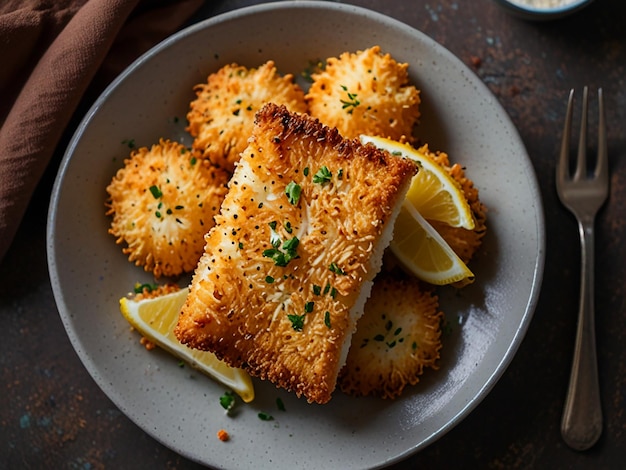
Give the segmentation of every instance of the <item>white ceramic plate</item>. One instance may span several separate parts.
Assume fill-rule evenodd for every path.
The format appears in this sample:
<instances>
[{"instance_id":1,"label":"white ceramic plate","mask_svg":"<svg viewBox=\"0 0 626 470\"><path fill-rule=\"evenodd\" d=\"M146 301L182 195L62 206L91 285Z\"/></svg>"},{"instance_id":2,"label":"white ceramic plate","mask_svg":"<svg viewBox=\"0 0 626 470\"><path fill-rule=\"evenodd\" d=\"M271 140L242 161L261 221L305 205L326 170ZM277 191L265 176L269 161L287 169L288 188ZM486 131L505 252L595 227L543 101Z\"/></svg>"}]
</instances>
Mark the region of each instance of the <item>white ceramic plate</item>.
<instances>
[{"instance_id":1,"label":"white ceramic plate","mask_svg":"<svg viewBox=\"0 0 626 470\"><path fill-rule=\"evenodd\" d=\"M48 227L49 268L58 309L72 344L95 381L121 410L150 435L190 459L220 468L374 468L397 461L433 442L465 417L487 394L507 366L524 336L538 297L544 258L543 214L535 175L518 133L501 107L480 80L448 51L423 34L399 22L364 9L335 3L298 1L258 5L206 20L171 37L139 59L106 90L87 114L70 143L53 190ZM183 138L187 105L194 96L192 86L223 65L234 61L253 67L273 58L281 72L301 73L311 61L377 45L400 61L409 62L412 82L422 90L422 122L419 133L433 148L447 151L453 160L466 166L489 210L489 231L483 247L472 266L478 282L457 294L453 289L440 291L441 304L454 328L445 338L440 371L427 371L421 382L395 401L349 398L337 392L328 405L311 405L266 383L255 381L257 399L233 417L225 416L218 399L225 389L159 350L147 353L118 311L118 300L137 282L153 281L143 270L129 263L107 231L109 220L104 216L105 187L130 151L124 142L131 139L139 146L150 145L162 137ZM215 433L223 427L233 437L227 444L218 440ZM256 416L260 410L274 415L274 421L262 421ZM276 398L282 398L287 411L277 410Z\"/></svg>"}]
</instances>

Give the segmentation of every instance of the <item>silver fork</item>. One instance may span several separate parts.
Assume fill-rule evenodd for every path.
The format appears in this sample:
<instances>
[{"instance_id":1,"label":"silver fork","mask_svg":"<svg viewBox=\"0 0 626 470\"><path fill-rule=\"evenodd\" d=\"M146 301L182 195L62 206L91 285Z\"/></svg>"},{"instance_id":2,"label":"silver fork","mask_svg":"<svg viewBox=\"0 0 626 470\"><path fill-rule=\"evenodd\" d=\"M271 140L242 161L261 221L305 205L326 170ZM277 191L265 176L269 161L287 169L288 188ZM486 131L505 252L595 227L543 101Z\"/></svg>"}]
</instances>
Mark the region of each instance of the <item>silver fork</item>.
<instances>
[{"instance_id":1,"label":"silver fork","mask_svg":"<svg viewBox=\"0 0 626 470\"><path fill-rule=\"evenodd\" d=\"M598 89L598 111L599 115L597 159L593 173L588 176L586 157L587 150L586 145L588 97L588 88L583 88L582 111L575 172L570 176L569 163L569 146L574 90L570 91L560 154L557 166L556 183L558 195L561 201L575 216L578 222L581 245L581 275L580 298L575 346L571 374L561 424L561 434L567 445L576 450L586 450L595 444L601 435L603 423L597 367L594 309L594 222L596 213L607 199L609 186L608 164L603 96L602 89Z\"/></svg>"}]
</instances>

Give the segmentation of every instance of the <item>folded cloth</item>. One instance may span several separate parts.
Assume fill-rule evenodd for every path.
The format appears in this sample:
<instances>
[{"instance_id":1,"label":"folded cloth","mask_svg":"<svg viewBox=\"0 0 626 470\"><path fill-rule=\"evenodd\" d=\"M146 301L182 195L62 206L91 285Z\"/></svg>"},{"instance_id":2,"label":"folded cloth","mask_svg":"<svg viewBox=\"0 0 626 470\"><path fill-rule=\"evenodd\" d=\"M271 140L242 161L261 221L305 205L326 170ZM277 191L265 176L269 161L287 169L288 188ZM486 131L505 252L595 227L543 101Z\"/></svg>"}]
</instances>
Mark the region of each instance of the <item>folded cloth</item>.
<instances>
[{"instance_id":1,"label":"folded cloth","mask_svg":"<svg viewBox=\"0 0 626 470\"><path fill-rule=\"evenodd\" d=\"M203 4L202 0L6 0L0 7L0 46L2 66L0 75L0 262L9 247L34 191L73 114L97 72L99 82L109 80L147 49L180 27Z\"/></svg>"}]
</instances>

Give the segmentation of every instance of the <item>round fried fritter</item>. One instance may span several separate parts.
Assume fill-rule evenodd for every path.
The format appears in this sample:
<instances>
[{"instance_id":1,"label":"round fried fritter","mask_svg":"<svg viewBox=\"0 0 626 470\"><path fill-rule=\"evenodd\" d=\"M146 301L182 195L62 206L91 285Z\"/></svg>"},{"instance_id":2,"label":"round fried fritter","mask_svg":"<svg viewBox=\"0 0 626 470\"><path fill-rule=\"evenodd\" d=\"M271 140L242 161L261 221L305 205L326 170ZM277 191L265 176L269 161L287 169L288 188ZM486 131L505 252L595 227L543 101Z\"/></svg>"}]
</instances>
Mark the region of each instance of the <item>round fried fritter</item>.
<instances>
[{"instance_id":1,"label":"round fried fritter","mask_svg":"<svg viewBox=\"0 0 626 470\"><path fill-rule=\"evenodd\" d=\"M436 369L441 347L441 330L440 326L443 314L439 309L438 298L431 287L415 279L394 276L380 273L374 282L370 297L366 302L364 314L357 323L357 330L353 336L346 363L339 379L339 385L342 391L352 396L364 396L371 395L390 399L398 397L406 386L416 384L426 367Z\"/></svg>"},{"instance_id":2,"label":"round fried fritter","mask_svg":"<svg viewBox=\"0 0 626 470\"><path fill-rule=\"evenodd\" d=\"M215 164L232 172L241 152L245 149L252 131L255 113L267 102L285 105L290 111L302 113L307 110L303 90L295 83L293 74L279 75L273 61L269 61L257 68L248 68L234 63L223 67L208 77L207 83L199 84L194 87L197 97L190 105L190 109L187 115L188 125L187 129L194 138L193 147Z\"/></svg>"},{"instance_id":3,"label":"round fried fritter","mask_svg":"<svg viewBox=\"0 0 626 470\"><path fill-rule=\"evenodd\" d=\"M431 152L426 144L418 150L428 156L444 168L453 179L458 182L471 208L475 221L475 228L472 230L468 230L461 227L452 227L445 223L434 221L428 221L446 241L457 255L461 258L464 263L469 263L480 246L487 229L486 224L486 209L479 197L479 192L472 180L466 177L463 167L457 163L451 165L447 154L443 152Z\"/></svg>"},{"instance_id":4,"label":"round fried fritter","mask_svg":"<svg viewBox=\"0 0 626 470\"><path fill-rule=\"evenodd\" d=\"M368 49L354 53L346 52L335 58L329 58L323 71L312 74L313 82L306 96L310 114L331 127L336 127L345 138L356 138L361 134L380 136L402 141L412 141L413 128L420 115L419 108L420 100L419 91L413 86L409 84L407 63L398 63L388 54L383 54L378 45Z\"/></svg>"},{"instance_id":5,"label":"round fried fritter","mask_svg":"<svg viewBox=\"0 0 626 470\"><path fill-rule=\"evenodd\" d=\"M118 244L126 244L123 250L130 260L156 276L174 276L193 271L203 251L205 234L214 224L214 215L218 213L222 201L227 191L228 174L223 170L215 167L181 144L166 140L162 140L150 148L144 147L133 151L116 174L106 189L109 197L106 203L107 215L112 216L109 232L116 237Z\"/></svg>"}]
</instances>

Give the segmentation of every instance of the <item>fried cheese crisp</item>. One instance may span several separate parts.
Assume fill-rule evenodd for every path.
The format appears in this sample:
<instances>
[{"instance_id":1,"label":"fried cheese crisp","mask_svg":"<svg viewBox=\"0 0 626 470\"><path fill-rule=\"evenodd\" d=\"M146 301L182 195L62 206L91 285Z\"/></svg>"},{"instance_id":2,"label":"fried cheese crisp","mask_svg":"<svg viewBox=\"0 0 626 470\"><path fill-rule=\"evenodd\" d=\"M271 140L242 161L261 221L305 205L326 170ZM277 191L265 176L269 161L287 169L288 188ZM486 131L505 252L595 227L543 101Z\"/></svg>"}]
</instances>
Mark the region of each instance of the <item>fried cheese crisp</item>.
<instances>
[{"instance_id":1,"label":"fried cheese crisp","mask_svg":"<svg viewBox=\"0 0 626 470\"><path fill-rule=\"evenodd\" d=\"M383 54L379 46L375 46L355 53L346 52L335 58L329 58L323 71L311 74L313 82L306 96L310 114L329 126L338 128L339 132L346 138L355 138L362 134L379 136L401 141L412 141L413 129L419 118L420 93L415 87L409 84L408 64L395 61L389 54Z\"/></svg>"},{"instance_id":2,"label":"fried cheese crisp","mask_svg":"<svg viewBox=\"0 0 626 470\"><path fill-rule=\"evenodd\" d=\"M307 110L303 90L295 83L293 74L280 76L273 61L269 61L257 68L248 68L234 63L225 66L209 76L206 83L195 85L196 99L192 101L187 115L188 125L187 130L194 138L193 147L214 163L230 172L234 171L234 166L247 144L247 140L252 131L255 113L266 103L270 101L282 105L295 112L303 112Z\"/></svg>"},{"instance_id":3,"label":"fried cheese crisp","mask_svg":"<svg viewBox=\"0 0 626 470\"><path fill-rule=\"evenodd\" d=\"M486 209L479 197L479 192L471 179L467 178L465 171L462 166L457 163L451 165L448 154L441 152L431 152L426 144L418 150L426 155L443 167L454 180L458 182L471 208L475 221L475 228L472 230L467 230L463 228L453 227L444 223L435 221L429 221L431 224L446 241L457 255L461 258L464 263L468 264L478 250L482 243L482 240L487 231L486 220Z\"/></svg>"},{"instance_id":4,"label":"fried cheese crisp","mask_svg":"<svg viewBox=\"0 0 626 470\"><path fill-rule=\"evenodd\" d=\"M174 276L194 270L204 249L204 235L214 224L214 215L218 213L222 201L227 191L228 173L199 158L197 154L179 143L161 139L158 144L134 150L124 162L124 167L119 169L106 189L108 195L106 215L112 217L109 233L116 237L117 243L125 245L122 251L128 256L130 261L150 272L157 278L164 276Z\"/></svg>"},{"instance_id":5,"label":"fried cheese crisp","mask_svg":"<svg viewBox=\"0 0 626 470\"><path fill-rule=\"evenodd\" d=\"M407 385L416 385L425 368L437 369L441 342L441 330L440 326L443 314L439 309L438 298L431 287L414 278L404 277L395 277L389 274L381 274L375 279L371 294L365 306L365 312L358 322L346 363L340 374L339 386L344 393L354 396L376 396L387 399L398 398Z\"/></svg>"},{"instance_id":6,"label":"fried cheese crisp","mask_svg":"<svg viewBox=\"0 0 626 470\"><path fill-rule=\"evenodd\" d=\"M310 402L324 403L330 400L339 371L345 360L357 320L361 314L375 274L379 271L384 249L390 241L395 218L417 167L414 163L352 140L343 139L339 133L307 115L291 113L284 107L269 103L258 112L252 137L237 166L214 228L207 234L205 251L195 272L175 333L181 342L191 347L210 351L232 366L245 368L247 372L304 397Z\"/></svg>"}]
</instances>

